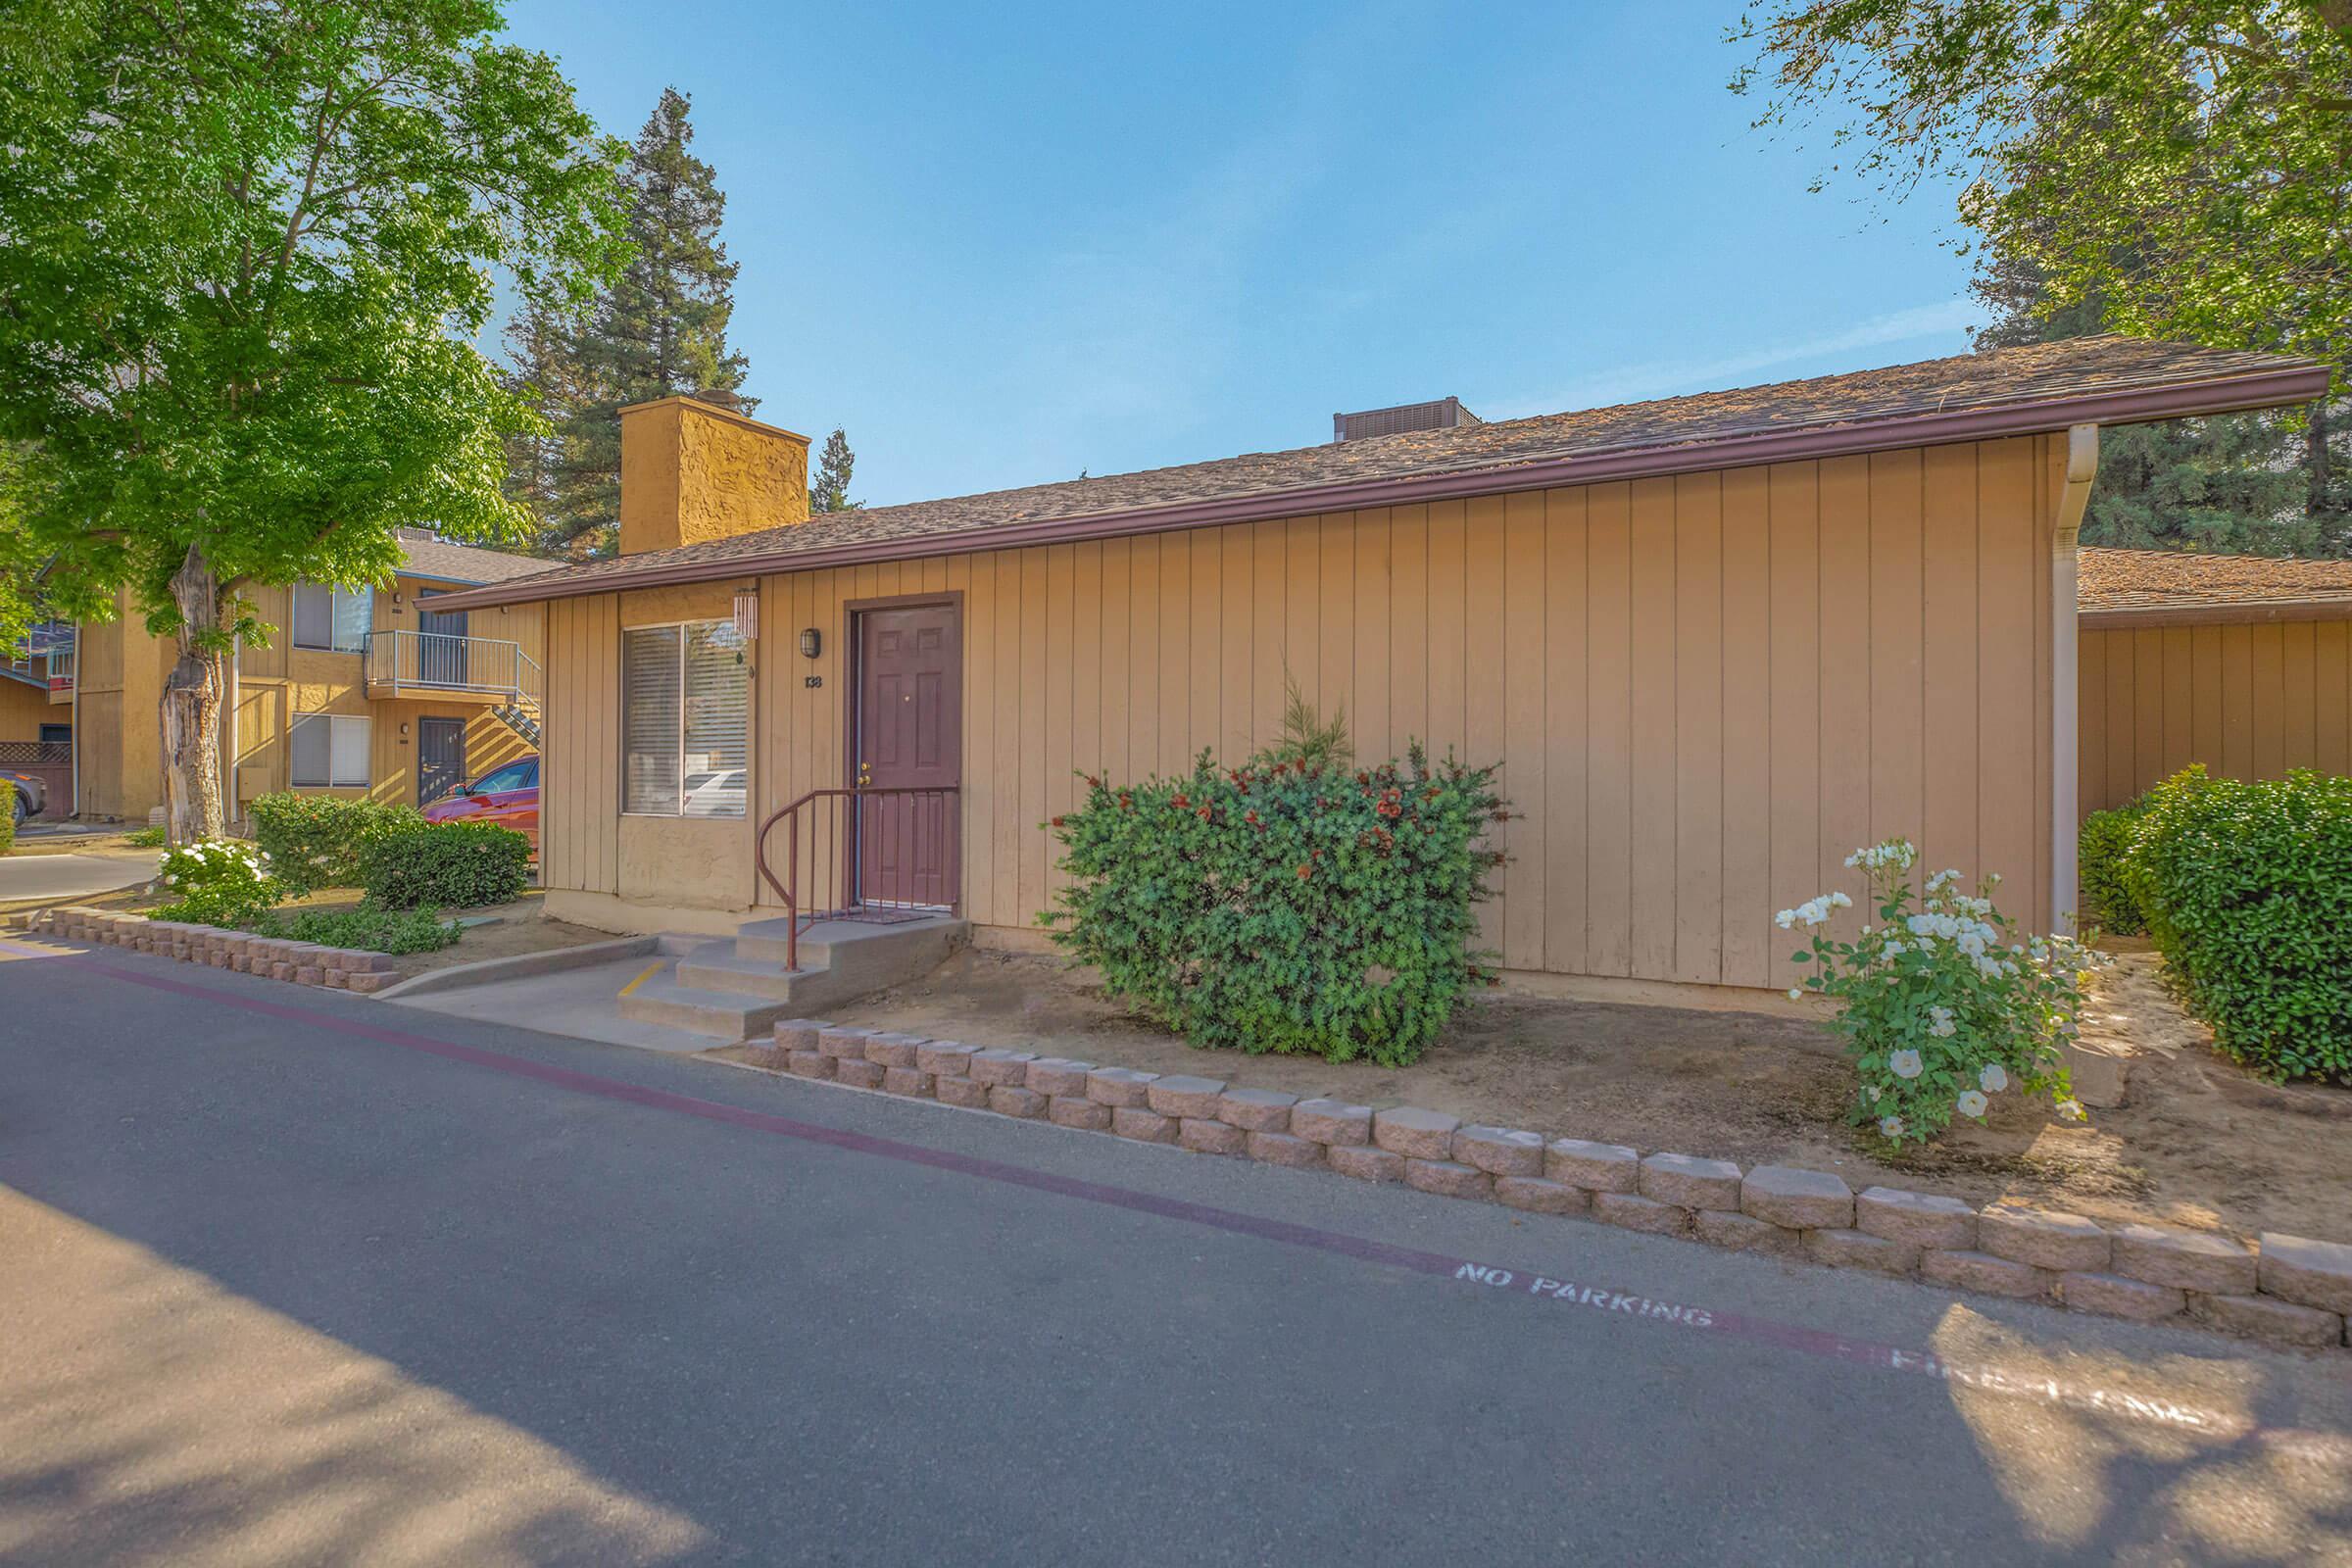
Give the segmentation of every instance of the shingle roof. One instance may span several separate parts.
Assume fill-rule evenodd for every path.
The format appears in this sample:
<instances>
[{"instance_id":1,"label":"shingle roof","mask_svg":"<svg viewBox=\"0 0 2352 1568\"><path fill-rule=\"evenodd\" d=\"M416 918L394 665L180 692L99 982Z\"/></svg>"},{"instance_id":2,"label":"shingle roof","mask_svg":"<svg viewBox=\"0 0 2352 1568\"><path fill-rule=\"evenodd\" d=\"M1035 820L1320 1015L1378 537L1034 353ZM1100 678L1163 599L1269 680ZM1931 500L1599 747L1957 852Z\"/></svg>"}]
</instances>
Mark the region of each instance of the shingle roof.
<instances>
[{"instance_id":1,"label":"shingle roof","mask_svg":"<svg viewBox=\"0 0 2352 1568\"><path fill-rule=\"evenodd\" d=\"M2326 386L2325 371L2305 361L2110 335L2012 348L1819 378L1571 413L1421 431L848 513L698 544L564 567L517 595L511 589L466 596L484 604L794 568L812 565L1035 542L1040 534L1129 531L1426 499L1432 490L1463 495L1801 456L2054 428L2084 418L2143 419L2306 400Z\"/></svg>"},{"instance_id":2,"label":"shingle roof","mask_svg":"<svg viewBox=\"0 0 2352 1568\"><path fill-rule=\"evenodd\" d=\"M426 538L411 537L405 530L400 540L404 556L403 570L414 575L462 584L498 583L549 571L559 566L560 563Z\"/></svg>"},{"instance_id":3,"label":"shingle roof","mask_svg":"<svg viewBox=\"0 0 2352 1568\"><path fill-rule=\"evenodd\" d=\"M2086 615L2122 612L2234 610L2301 604L2352 604L2352 561L2284 559L2085 546L2080 553L2078 603Z\"/></svg>"}]
</instances>

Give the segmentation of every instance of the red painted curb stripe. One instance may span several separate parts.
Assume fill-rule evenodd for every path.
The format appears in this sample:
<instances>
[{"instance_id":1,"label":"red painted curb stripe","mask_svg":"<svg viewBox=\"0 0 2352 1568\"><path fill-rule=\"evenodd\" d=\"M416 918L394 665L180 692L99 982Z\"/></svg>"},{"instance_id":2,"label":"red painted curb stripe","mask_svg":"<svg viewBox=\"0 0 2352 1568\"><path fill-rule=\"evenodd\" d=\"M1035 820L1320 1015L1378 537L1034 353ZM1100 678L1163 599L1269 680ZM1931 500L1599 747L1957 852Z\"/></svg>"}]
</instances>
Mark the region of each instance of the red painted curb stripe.
<instances>
[{"instance_id":1,"label":"red painted curb stripe","mask_svg":"<svg viewBox=\"0 0 2352 1568\"><path fill-rule=\"evenodd\" d=\"M557 1066L126 968L80 950L32 948L0 938L0 949L30 956L56 958L159 991L198 998L245 1010L610 1100L1270 1241L1496 1289L1632 1317L1647 1323L1715 1333L1876 1370L1901 1372L2065 1406L2300 1449L2352 1462L2352 1440L2331 1434L2261 1428L2239 1416L2114 1391L1945 1360L1936 1354L1797 1325L1679 1303L1243 1212L846 1130Z\"/></svg>"}]
</instances>

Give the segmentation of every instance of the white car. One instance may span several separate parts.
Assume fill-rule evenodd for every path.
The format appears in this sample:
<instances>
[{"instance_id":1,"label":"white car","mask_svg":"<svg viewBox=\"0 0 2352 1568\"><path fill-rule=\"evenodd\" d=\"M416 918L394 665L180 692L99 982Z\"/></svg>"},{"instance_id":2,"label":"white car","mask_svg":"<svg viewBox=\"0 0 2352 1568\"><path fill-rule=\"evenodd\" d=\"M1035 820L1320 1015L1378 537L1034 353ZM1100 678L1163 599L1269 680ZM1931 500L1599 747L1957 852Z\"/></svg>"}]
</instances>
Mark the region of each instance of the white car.
<instances>
[{"instance_id":1,"label":"white car","mask_svg":"<svg viewBox=\"0 0 2352 1568\"><path fill-rule=\"evenodd\" d=\"M682 815L693 817L741 816L745 811L748 772L744 769L688 773L683 780Z\"/></svg>"}]
</instances>

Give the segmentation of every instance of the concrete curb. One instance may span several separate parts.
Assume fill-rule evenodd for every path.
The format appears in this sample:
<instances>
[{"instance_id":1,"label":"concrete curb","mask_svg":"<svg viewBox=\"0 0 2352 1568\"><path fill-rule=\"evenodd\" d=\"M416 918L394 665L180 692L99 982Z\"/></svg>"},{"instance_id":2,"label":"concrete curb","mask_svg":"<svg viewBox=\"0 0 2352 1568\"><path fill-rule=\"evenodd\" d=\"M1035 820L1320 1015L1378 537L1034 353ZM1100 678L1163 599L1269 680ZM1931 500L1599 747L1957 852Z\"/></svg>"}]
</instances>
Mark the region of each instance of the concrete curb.
<instances>
[{"instance_id":1,"label":"concrete curb","mask_svg":"<svg viewBox=\"0 0 2352 1568\"><path fill-rule=\"evenodd\" d=\"M433 970L410 978L375 994L378 1001L393 1001L412 996L460 989L500 981L550 974L631 956L648 956L661 952L662 937L651 934L542 952L476 960Z\"/></svg>"},{"instance_id":2,"label":"concrete curb","mask_svg":"<svg viewBox=\"0 0 2352 1568\"><path fill-rule=\"evenodd\" d=\"M1381 1111L1256 1091L1193 1076L1170 1077L1003 1049L988 1050L795 1018L775 1025L772 1042L747 1042L762 1059L738 1065L1062 1127L1378 1182L1403 1182L1422 1191L1834 1266L1870 1269L1937 1286L2309 1348L2345 1348L2352 1301L2352 1246L2267 1233L2255 1244L2213 1233L2141 1223L2108 1225L2003 1200L1977 1211L1951 1198L1874 1186L1857 1195L1835 1173L1735 1163L1476 1125L1414 1106Z\"/></svg>"}]
</instances>

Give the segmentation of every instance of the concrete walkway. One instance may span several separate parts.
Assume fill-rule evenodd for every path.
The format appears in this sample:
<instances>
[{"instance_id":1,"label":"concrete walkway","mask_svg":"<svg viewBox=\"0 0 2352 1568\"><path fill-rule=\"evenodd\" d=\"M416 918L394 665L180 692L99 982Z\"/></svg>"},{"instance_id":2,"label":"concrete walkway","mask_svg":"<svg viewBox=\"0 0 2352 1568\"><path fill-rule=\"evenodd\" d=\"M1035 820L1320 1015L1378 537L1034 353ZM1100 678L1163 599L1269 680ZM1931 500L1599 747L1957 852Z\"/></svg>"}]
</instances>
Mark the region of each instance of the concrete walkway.
<instances>
[{"instance_id":1,"label":"concrete walkway","mask_svg":"<svg viewBox=\"0 0 2352 1568\"><path fill-rule=\"evenodd\" d=\"M45 899L71 900L141 885L154 878L161 857L161 851L139 851L120 855L59 854L14 854L0 858L0 905Z\"/></svg>"},{"instance_id":2,"label":"concrete walkway","mask_svg":"<svg viewBox=\"0 0 2352 1568\"><path fill-rule=\"evenodd\" d=\"M384 999L393 1004L466 1019L525 1027L576 1039L687 1054L727 1043L707 1035L621 1017L615 1002L621 990L651 972L665 969L676 960L665 954L650 954L558 972L497 980L459 989Z\"/></svg>"}]
</instances>

